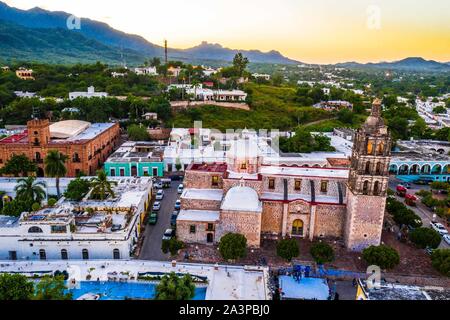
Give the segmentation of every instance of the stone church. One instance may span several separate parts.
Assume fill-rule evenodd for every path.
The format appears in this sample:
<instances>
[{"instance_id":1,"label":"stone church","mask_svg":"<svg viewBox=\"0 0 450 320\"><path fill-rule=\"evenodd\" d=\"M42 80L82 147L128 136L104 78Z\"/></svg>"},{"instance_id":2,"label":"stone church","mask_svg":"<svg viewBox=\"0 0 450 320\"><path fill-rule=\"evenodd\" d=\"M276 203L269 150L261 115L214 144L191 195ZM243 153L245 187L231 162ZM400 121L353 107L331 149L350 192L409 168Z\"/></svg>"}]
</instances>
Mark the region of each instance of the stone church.
<instances>
[{"instance_id":1,"label":"stone church","mask_svg":"<svg viewBox=\"0 0 450 320\"><path fill-rule=\"evenodd\" d=\"M243 234L247 239L249 246L259 247L262 239L277 239L289 237L306 238L312 240L319 238L343 239L348 249L354 251L360 251L368 246L380 244L387 192L391 144L391 138L381 116L381 101L375 99L371 114L362 128L357 131L352 155L347 165L339 166L332 161L325 167L311 167L307 165L277 165L268 162L254 150L258 150L258 142L253 139L239 139L232 141L224 163L192 163L186 171L185 180L185 189L181 197L181 210L177 220L177 235L180 240L189 243L217 243L223 235L231 232Z\"/></svg>"}]
</instances>

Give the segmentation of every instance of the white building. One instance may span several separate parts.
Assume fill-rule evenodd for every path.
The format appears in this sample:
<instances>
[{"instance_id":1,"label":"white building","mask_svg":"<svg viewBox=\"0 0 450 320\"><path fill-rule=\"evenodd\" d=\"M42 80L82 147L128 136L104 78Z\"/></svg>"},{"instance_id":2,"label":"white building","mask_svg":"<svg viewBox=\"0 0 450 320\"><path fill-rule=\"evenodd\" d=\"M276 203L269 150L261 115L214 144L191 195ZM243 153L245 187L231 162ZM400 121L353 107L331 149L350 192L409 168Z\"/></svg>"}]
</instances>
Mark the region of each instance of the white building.
<instances>
[{"instance_id":1,"label":"white building","mask_svg":"<svg viewBox=\"0 0 450 320\"><path fill-rule=\"evenodd\" d=\"M253 73L252 76L253 77L256 79L263 79L267 81L270 81L271 77L269 74L265 74Z\"/></svg>"},{"instance_id":2,"label":"white building","mask_svg":"<svg viewBox=\"0 0 450 320\"><path fill-rule=\"evenodd\" d=\"M122 78L126 76L127 75L126 73L112 72L111 75L113 78L120 78L120 77Z\"/></svg>"},{"instance_id":3,"label":"white building","mask_svg":"<svg viewBox=\"0 0 450 320\"><path fill-rule=\"evenodd\" d=\"M108 93L104 92L95 92L95 88L93 86L89 86L91 87L88 87L87 92L70 92L69 95L69 100L73 100L79 98L91 98L95 97L102 98L108 97Z\"/></svg>"},{"instance_id":4,"label":"white building","mask_svg":"<svg viewBox=\"0 0 450 320\"><path fill-rule=\"evenodd\" d=\"M158 75L156 67L138 67L140 68L135 68L134 71L137 75L147 75L154 76Z\"/></svg>"},{"instance_id":5,"label":"white building","mask_svg":"<svg viewBox=\"0 0 450 320\"><path fill-rule=\"evenodd\" d=\"M215 90L198 87L192 88L186 89L186 93L193 96L194 100L201 101L207 101L228 102L245 102L248 94L241 90Z\"/></svg>"},{"instance_id":6,"label":"white building","mask_svg":"<svg viewBox=\"0 0 450 320\"><path fill-rule=\"evenodd\" d=\"M213 75L218 73L219 72L215 69L208 67L203 69L203 75L207 77L209 77Z\"/></svg>"},{"instance_id":7,"label":"white building","mask_svg":"<svg viewBox=\"0 0 450 320\"><path fill-rule=\"evenodd\" d=\"M24 213L19 217L0 216L0 260L70 260L129 259L132 255L141 232L141 227L152 196L152 178L123 178L109 179L117 182L117 186L114 187L115 197L108 196L106 200L93 200L90 193L80 202L73 202L63 198L53 207L44 208L36 212Z\"/></svg>"},{"instance_id":8,"label":"white building","mask_svg":"<svg viewBox=\"0 0 450 320\"><path fill-rule=\"evenodd\" d=\"M27 92L19 91L14 91L14 93L17 97L22 98L33 98L37 97L37 94L33 92L31 92L25 91Z\"/></svg>"}]
</instances>

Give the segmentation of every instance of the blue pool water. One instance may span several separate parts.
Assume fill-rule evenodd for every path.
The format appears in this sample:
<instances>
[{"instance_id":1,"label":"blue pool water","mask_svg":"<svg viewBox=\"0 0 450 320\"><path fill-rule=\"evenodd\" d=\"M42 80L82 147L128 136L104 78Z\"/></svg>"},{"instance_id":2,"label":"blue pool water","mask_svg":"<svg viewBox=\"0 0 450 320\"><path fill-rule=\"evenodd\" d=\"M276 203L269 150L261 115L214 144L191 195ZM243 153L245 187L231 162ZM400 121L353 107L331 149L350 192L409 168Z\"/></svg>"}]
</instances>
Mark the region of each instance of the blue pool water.
<instances>
[{"instance_id":1,"label":"blue pool water","mask_svg":"<svg viewBox=\"0 0 450 320\"><path fill-rule=\"evenodd\" d=\"M87 281L78 283L78 288L68 290L73 294L74 301L86 293L101 294L100 300L124 300L128 298L131 299L154 299L156 286L157 285L149 283L129 282L100 282ZM193 300L205 300L206 294L206 287L204 288L196 288L195 295Z\"/></svg>"}]
</instances>

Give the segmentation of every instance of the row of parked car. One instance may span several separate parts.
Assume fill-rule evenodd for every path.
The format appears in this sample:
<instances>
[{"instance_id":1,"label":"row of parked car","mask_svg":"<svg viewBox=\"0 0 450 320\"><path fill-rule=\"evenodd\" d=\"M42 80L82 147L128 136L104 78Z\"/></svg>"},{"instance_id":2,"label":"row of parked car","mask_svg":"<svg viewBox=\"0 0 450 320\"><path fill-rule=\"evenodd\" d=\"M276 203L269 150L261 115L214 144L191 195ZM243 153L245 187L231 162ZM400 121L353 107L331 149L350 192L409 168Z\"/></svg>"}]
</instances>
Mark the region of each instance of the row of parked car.
<instances>
[{"instance_id":1,"label":"row of parked car","mask_svg":"<svg viewBox=\"0 0 450 320\"><path fill-rule=\"evenodd\" d=\"M163 181L168 179L163 179L160 181L155 181L154 185L157 190L158 188L155 199L156 200L153 205L151 213L148 220L148 224L152 225L156 225L158 222L158 215L161 209L161 204L164 199L165 195L163 188L170 187L170 183ZM172 239L175 235L175 227L179 212L181 209L181 200L177 199L174 206L174 211L172 212L170 221L171 227L164 232L162 240L168 240ZM177 189L177 193L180 195L184 192L184 185L180 184Z\"/></svg>"}]
</instances>

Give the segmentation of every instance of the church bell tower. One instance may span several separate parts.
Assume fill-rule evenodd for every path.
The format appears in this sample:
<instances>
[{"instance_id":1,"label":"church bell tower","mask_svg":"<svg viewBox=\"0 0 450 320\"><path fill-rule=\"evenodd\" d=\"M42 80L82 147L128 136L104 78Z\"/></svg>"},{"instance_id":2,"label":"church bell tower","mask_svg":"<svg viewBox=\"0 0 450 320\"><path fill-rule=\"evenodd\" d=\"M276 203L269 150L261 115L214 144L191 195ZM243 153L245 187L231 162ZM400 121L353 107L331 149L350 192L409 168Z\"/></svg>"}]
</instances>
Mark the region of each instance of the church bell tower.
<instances>
[{"instance_id":1,"label":"church bell tower","mask_svg":"<svg viewBox=\"0 0 450 320\"><path fill-rule=\"evenodd\" d=\"M373 103L371 114L361 129L357 131L355 138L350 171L347 187L347 214L345 228L345 242L348 249L354 251L360 251L372 245L379 245L381 241L381 236L384 218L387 193L389 176L389 169L392 141L387 128L381 116L381 101L377 98Z\"/></svg>"}]
</instances>

